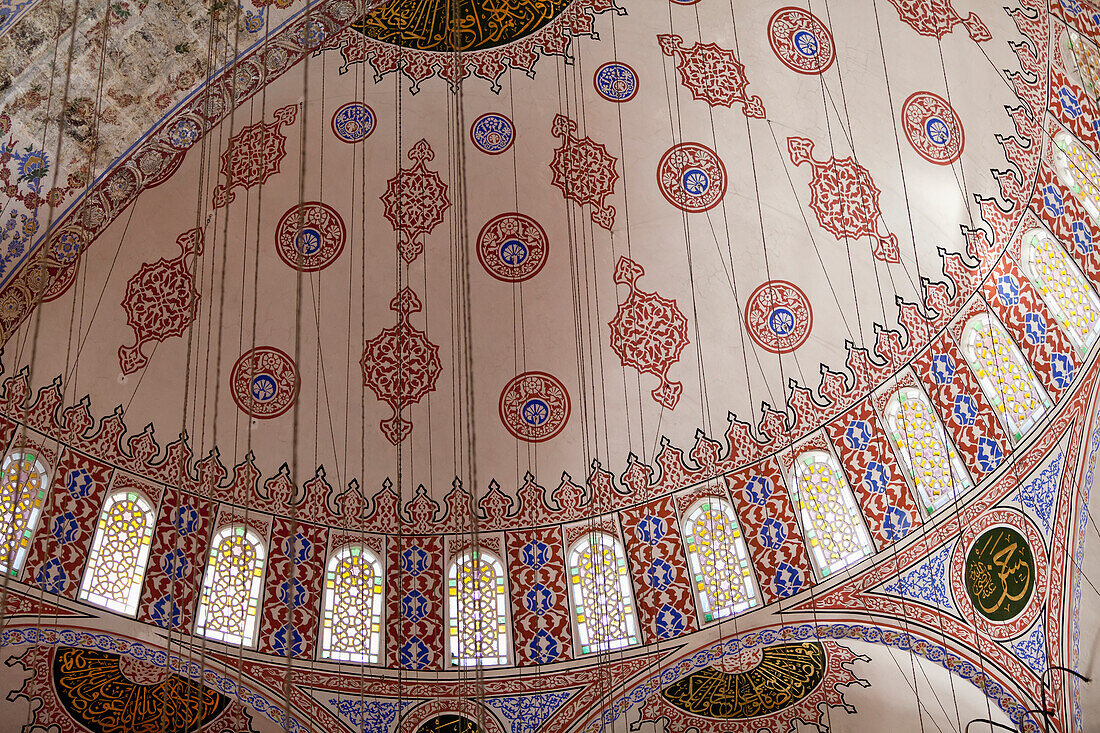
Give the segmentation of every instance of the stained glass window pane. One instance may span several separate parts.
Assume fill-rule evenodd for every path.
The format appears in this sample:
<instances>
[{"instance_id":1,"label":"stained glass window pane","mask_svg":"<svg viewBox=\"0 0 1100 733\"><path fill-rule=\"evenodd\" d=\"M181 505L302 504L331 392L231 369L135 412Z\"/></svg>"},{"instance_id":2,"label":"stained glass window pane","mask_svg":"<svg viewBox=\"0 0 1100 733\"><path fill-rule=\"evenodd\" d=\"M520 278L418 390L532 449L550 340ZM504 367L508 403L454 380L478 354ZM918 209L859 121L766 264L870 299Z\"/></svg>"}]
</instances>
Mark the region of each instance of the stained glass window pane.
<instances>
[{"instance_id":1,"label":"stained glass window pane","mask_svg":"<svg viewBox=\"0 0 1100 733\"><path fill-rule=\"evenodd\" d=\"M1092 154L1073 136L1064 131L1060 131L1054 137L1054 145L1053 158L1056 172L1063 184L1070 188L1095 220L1100 222L1100 164Z\"/></svg>"},{"instance_id":2,"label":"stained glass window pane","mask_svg":"<svg viewBox=\"0 0 1100 733\"><path fill-rule=\"evenodd\" d=\"M265 547L256 534L242 526L230 526L222 529L215 535L209 555L196 622L196 632L211 639L234 645L253 646L265 558Z\"/></svg>"},{"instance_id":3,"label":"stained glass window pane","mask_svg":"<svg viewBox=\"0 0 1100 733\"><path fill-rule=\"evenodd\" d=\"M491 555L479 550L467 552L452 563L448 575L449 632L452 664L460 666L508 664L507 624L505 580L501 563Z\"/></svg>"},{"instance_id":4,"label":"stained glass window pane","mask_svg":"<svg viewBox=\"0 0 1100 733\"><path fill-rule=\"evenodd\" d=\"M1030 367L1003 327L988 314L980 314L968 320L963 335L963 354L978 378L982 390L1015 440L1020 440L1030 427L1038 421L1050 406L1050 402Z\"/></svg>"},{"instance_id":5,"label":"stained glass window pane","mask_svg":"<svg viewBox=\"0 0 1100 733\"><path fill-rule=\"evenodd\" d=\"M825 451L807 451L796 458L794 465L794 480L791 486L792 497L800 515L804 536L820 575L824 578L872 554L874 549L858 507L835 458Z\"/></svg>"},{"instance_id":6,"label":"stained glass window pane","mask_svg":"<svg viewBox=\"0 0 1100 733\"><path fill-rule=\"evenodd\" d=\"M1090 286L1082 273L1063 248L1046 231L1036 230L1025 235L1021 255L1023 268L1029 279L1039 292L1043 301L1076 347L1083 353L1087 353L1100 333L1100 300Z\"/></svg>"},{"instance_id":7,"label":"stained glass window pane","mask_svg":"<svg viewBox=\"0 0 1100 733\"><path fill-rule=\"evenodd\" d=\"M928 514L932 513L972 486L972 481L928 399L921 390L912 387L899 389L886 405L886 421L893 444Z\"/></svg>"},{"instance_id":8,"label":"stained glass window pane","mask_svg":"<svg viewBox=\"0 0 1100 733\"><path fill-rule=\"evenodd\" d=\"M322 659L378 664L381 644L381 625L383 593L381 564L370 551L358 544L341 549L330 558L326 570L326 588L323 613L321 655Z\"/></svg>"},{"instance_id":9,"label":"stained glass window pane","mask_svg":"<svg viewBox=\"0 0 1100 733\"><path fill-rule=\"evenodd\" d=\"M109 496L101 513L81 585L80 594L81 599L110 610L129 615L136 613L149 554L155 519L153 507L147 498L137 492L122 491Z\"/></svg>"},{"instance_id":10,"label":"stained glass window pane","mask_svg":"<svg viewBox=\"0 0 1100 733\"><path fill-rule=\"evenodd\" d=\"M746 546L732 506L718 499L707 499L695 505L687 514L684 521L684 535L699 605L705 622L727 617L758 605L758 597Z\"/></svg>"},{"instance_id":11,"label":"stained glass window pane","mask_svg":"<svg viewBox=\"0 0 1100 733\"><path fill-rule=\"evenodd\" d=\"M1082 83L1091 96L1095 99L1100 92L1100 56L1092 44L1081 38L1077 32L1069 30L1065 37L1064 43L1068 45L1073 60L1072 65L1076 67Z\"/></svg>"},{"instance_id":12,"label":"stained glass window pane","mask_svg":"<svg viewBox=\"0 0 1100 733\"><path fill-rule=\"evenodd\" d=\"M48 486L48 479L45 468L33 452L14 452L5 457L2 468L4 481L0 487L0 554L0 572L6 572L13 576L18 576L26 558L30 539L38 522Z\"/></svg>"},{"instance_id":13,"label":"stained glass window pane","mask_svg":"<svg viewBox=\"0 0 1100 733\"><path fill-rule=\"evenodd\" d=\"M602 533L592 533L575 544L569 554L569 568L581 650L582 654L621 648L638 643L638 636L624 549L618 541Z\"/></svg>"}]
</instances>

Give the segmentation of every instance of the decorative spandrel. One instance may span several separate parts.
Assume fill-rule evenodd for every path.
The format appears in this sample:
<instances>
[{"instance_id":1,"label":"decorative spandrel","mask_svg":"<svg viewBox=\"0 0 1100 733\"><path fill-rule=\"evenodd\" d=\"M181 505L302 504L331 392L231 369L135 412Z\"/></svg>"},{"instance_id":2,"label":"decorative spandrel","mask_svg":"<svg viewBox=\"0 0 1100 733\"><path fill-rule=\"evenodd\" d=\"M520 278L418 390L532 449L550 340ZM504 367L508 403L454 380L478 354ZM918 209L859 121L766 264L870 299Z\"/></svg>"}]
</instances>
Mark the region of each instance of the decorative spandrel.
<instances>
[{"instance_id":1,"label":"decorative spandrel","mask_svg":"<svg viewBox=\"0 0 1100 733\"><path fill-rule=\"evenodd\" d=\"M975 609L988 620L1000 622L1008 621L1021 613L1027 606L1035 589L1036 563L1028 541L1014 528L998 524L980 535L967 554L965 566L965 587Z\"/></svg>"},{"instance_id":2,"label":"decorative spandrel","mask_svg":"<svg viewBox=\"0 0 1100 733\"><path fill-rule=\"evenodd\" d=\"M759 663L746 671L726 672L715 666L706 667L665 688L660 694L672 705L689 714L728 720L752 718L773 713L790 706L809 696L825 677L827 669L827 656L823 645L816 641L770 646L759 652Z\"/></svg>"},{"instance_id":3,"label":"decorative spandrel","mask_svg":"<svg viewBox=\"0 0 1100 733\"><path fill-rule=\"evenodd\" d=\"M454 10L448 3L439 3L434 0L396 0L383 4L352 26L370 38L402 47L425 51L449 52L457 50L466 52L483 50L501 46L524 37L548 25L570 4L571 0L508 0L492 2L488 0L462 0ZM457 19L457 30L453 21L452 16Z\"/></svg>"}]
</instances>

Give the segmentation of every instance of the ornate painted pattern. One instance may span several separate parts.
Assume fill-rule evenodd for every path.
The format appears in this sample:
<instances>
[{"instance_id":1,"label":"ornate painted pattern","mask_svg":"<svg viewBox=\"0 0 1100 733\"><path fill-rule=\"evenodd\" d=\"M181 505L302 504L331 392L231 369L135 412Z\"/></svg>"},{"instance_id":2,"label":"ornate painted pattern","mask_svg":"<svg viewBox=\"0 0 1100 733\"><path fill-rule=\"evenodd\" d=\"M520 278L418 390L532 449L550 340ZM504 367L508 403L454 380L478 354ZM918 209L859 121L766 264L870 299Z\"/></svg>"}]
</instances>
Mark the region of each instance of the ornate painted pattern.
<instances>
[{"instance_id":1,"label":"ornate painted pattern","mask_svg":"<svg viewBox=\"0 0 1100 733\"><path fill-rule=\"evenodd\" d=\"M972 40L978 42L991 40L992 35L976 13L970 13L965 19L959 16L949 0L889 0L897 11L900 19L921 35L940 38L951 32L955 25L962 23Z\"/></svg>"},{"instance_id":2,"label":"ornate painted pattern","mask_svg":"<svg viewBox=\"0 0 1100 733\"><path fill-rule=\"evenodd\" d=\"M508 663L507 609L504 569L498 560L483 551L471 550L452 562L448 576L450 662L457 667L504 665Z\"/></svg>"},{"instance_id":3,"label":"ornate painted pattern","mask_svg":"<svg viewBox=\"0 0 1100 733\"><path fill-rule=\"evenodd\" d=\"M191 324L196 314L199 297L192 272L193 259L202 254L203 236L201 229L192 229L180 235L176 241L181 251L179 256L170 260L162 258L151 264L143 264L137 273L128 281L122 305L127 317L127 323L133 329L136 343L131 346L123 345L118 349L119 361L123 374L133 373L147 364L148 358L143 352L144 345L150 342L160 342L174 336L181 336Z\"/></svg>"},{"instance_id":4,"label":"ornate painted pattern","mask_svg":"<svg viewBox=\"0 0 1100 733\"><path fill-rule=\"evenodd\" d=\"M619 62L608 62L598 67L594 75L594 86L598 94L606 100L618 103L630 101L636 96L639 83L637 74L633 68L627 64Z\"/></svg>"},{"instance_id":5,"label":"ornate painted pattern","mask_svg":"<svg viewBox=\"0 0 1100 733\"><path fill-rule=\"evenodd\" d=\"M636 623L636 616L626 564L626 554L618 540L602 533L594 532L583 537L569 549L569 570L580 654L613 650L637 644L639 640Z\"/></svg>"},{"instance_id":6,"label":"ornate painted pattern","mask_svg":"<svg viewBox=\"0 0 1100 733\"><path fill-rule=\"evenodd\" d=\"M903 103L901 114L902 127L911 146L924 158L930 162L940 165L948 165L956 161L962 155L965 139L964 130L958 116L946 100L931 92L914 92Z\"/></svg>"},{"instance_id":7,"label":"ornate painted pattern","mask_svg":"<svg viewBox=\"0 0 1100 733\"><path fill-rule=\"evenodd\" d=\"M491 276L499 280L512 283L525 281L537 275L545 265L549 254L549 240L543 227L534 218L514 212L499 215L487 222L477 237L477 253L480 263Z\"/></svg>"},{"instance_id":8,"label":"ornate painted pattern","mask_svg":"<svg viewBox=\"0 0 1100 733\"><path fill-rule=\"evenodd\" d=\"M745 539L753 558L762 599L766 603L790 596L814 584L810 569L810 565L791 501L781 473L774 459L768 459L751 469L743 470L729 476L726 480L742 526L748 528Z\"/></svg>"},{"instance_id":9,"label":"ornate painted pattern","mask_svg":"<svg viewBox=\"0 0 1100 733\"><path fill-rule=\"evenodd\" d=\"M47 471L34 451L17 451L6 455L2 466L3 478L0 487L0 530L3 543L0 547L0 571L17 578L25 562L31 537L35 533L50 481Z\"/></svg>"},{"instance_id":10,"label":"ornate painted pattern","mask_svg":"<svg viewBox=\"0 0 1100 733\"><path fill-rule=\"evenodd\" d=\"M345 247L346 231L342 217L333 207L318 201L311 201L288 209L278 223L275 236L275 249L281 259L292 269L307 272L320 271L337 260Z\"/></svg>"},{"instance_id":11,"label":"ornate painted pattern","mask_svg":"<svg viewBox=\"0 0 1100 733\"><path fill-rule=\"evenodd\" d=\"M571 658L572 642L570 627L568 586L560 534L556 527L510 532L506 533L513 628L514 657L517 665L546 664Z\"/></svg>"},{"instance_id":12,"label":"ornate painted pattern","mask_svg":"<svg viewBox=\"0 0 1100 733\"><path fill-rule=\"evenodd\" d=\"M254 419L268 419L277 417L287 412L295 403L300 387L300 378L297 368L290 356L275 347L261 346L244 353L234 364L230 378L231 394L240 411Z\"/></svg>"},{"instance_id":13,"label":"ornate painted pattern","mask_svg":"<svg viewBox=\"0 0 1100 733\"><path fill-rule=\"evenodd\" d=\"M364 384L370 388L379 400L388 404L394 415L379 422L382 433L395 446L406 438L413 428L411 421L404 420L401 413L406 406L419 402L422 397L435 389L436 381L442 369L437 346L426 338L426 334L410 324L410 316L422 309L421 301L410 288L404 288L390 301L389 308L399 316L396 325L383 330L378 336L366 342L363 355L360 361L364 376Z\"/></svg>"},{"instance_id":14,"label":"ornate painted pattern","mask_svg":"<svg viewBox=\"0 0 1100 733\"><path fill-rule=\"evenodd\" d=\"M225 644L252 647L255 643L255 631L265 560L265 545L260 538L244 526L234 525L220 530L211 542L195 626L195 633Z\"/></svg>"},{"instance_id":15,"label":"ornate painted pattern","mask_svg":"<svg viewBox=\"0 0 1100 733\"><path fill-rule=\"evenodd\" d=\"M151 561L147 570L144 589L138 615L139 620L176 631L190 629L195 608L216 505L209 500L172 488L167 488L151 544Z\"/></svg>"},{"instance_id":16,"label":"ornate painted pattern","mask_svg":"<svg viewBox=\"0 0 1100 733\"><path fill-rule=\"evenodd\" d=\"M295 122L299 106L295 104L277 109L273 115L274 122L268 123L263 121L242 128L230 141L226 150L222 153L220 175L224 182L215 187L212 203L216 209L235 201L236 187L248 189L266 182L269 177L279 172L282 161L286 154L285 146L286 138L281 129Z\"/></svg>"},{"instance_id":17,"label":"ornate painted pattern","mask_svg":"<svg viewBox=\"0 0 1100 733\"><path fill-rule=\"evenodd\" d=\"M442 222L445 214L451 205L448 195L448 186L442 180L437 172L428 170L425 164L434 159L434 153L427 140L421 139L406 153L413 162L412 167L400 169L395 177L388 180L386 192L381 196L384 207L384 214L398 234L398 250L405 263L411 263L423 252L424 246L423 238Z\"/></svg>"},{"instance_id":18,"label":"ornate painted pattern","mask_svg":"<svg viewBox=\"0 0 1100 733\"><path fill-rule=\"evenodd\" d=\"M498 113L486 113L478 117L471 126L470 132L471 140L476 147L483 152L490 155L499 155L511 148L515 138L515 129L511 120L505 115Z\"/></svg>"},{"instance_id":19,"label":"ornate painted pattern","mask_svg":"<svg viewBox=\"0 0 1100 733\"><path fill-rule=\"evenodd\" d=\"M440 669L442 660L443 632L443 572L442 568L443 542L442 537L405 537L389 542L386 593L386 640L387 658L390 666L411 670Z\"/></svg>"},{"instance_id":20,"label":"ornate painted pattern","mask_svg":"<svg viewBox=\"0 0 1100 733\"><path fill-rule=\"evenodd\" d=\"M772 353L788 353L797 349L807 340L813 325L813 314L809 300L803 291L792 283L780 280L772 280L763 283L754 290L747 301L744 313L746 329L754 343Z\"/></svg>"},{"instance_id":21,"label":"ornate painted pattern","mask_svg":"<svg viewBox=\"0 0 1100 733\"><path fill-rule=\"evenodd\" d=\"M133 615L137 610L156 517L148 499L135 491L125 491L114 494L108 498L101 514L81 584L80 599L122 614Z\"/></svg>"},{"instance_id":22,"label":"ornate painted pattern","mask_svg":"<svg viewBox=\"0 0 1100 733\"><path fill-rule=\"evenodd\" d=\"M1100 163L1092 153L1075 137L1064 131L1059 131L1054 136L1053 160L1056 173L1061 180L1083 204L1095 222L1100 223L1100 171Z\"/></svg>"},{"instance_id":23,"label":"ornate painted pattern","mask_svg":"<svg viewBox=\"0 0 1100 733\"><path fill-rule=\"evenodd\" d=\"M857 239L867 236L871 242L875 259L890 263L901 262L896 235L890 232L880 233L879 228L882 224L879 203L880 191L873 181L868 170L850 157L841 158L831 157L823 162L813 158L814 143L807 138L789 137L788 150L792 163L799 166L808 162L813 170L810 183L811 199L809 205L814 212L820 225L839 239Z\"/></svg>"},{"instance_id":24,"label":"ornate painted pattern","mask_svg":"<svg viewBox=\"0 0 1100 733\"><path fill-rule=\"evenodd\" d=\"M647 639L671 639L697 629L691 583L678 523L672 520L676 517L671 496L621 511L620 519L629 557L637 604L638 618Z\"/></svg>"},{"instance_id":25,"label":"ornate painted pattern","mask_svg":"<svg viewBox=\"0 0 1100 733\"><path fill-rule=\"evenodd\" d=\"M728 183L725 165L713 150L699 143L689 142L672 146L664 155L657 166L657 184L667 201L681 210L692 213L704 212L717 206L724 197Z\"/></svg>"},{"instance_id":26,"label":"ornate painted pattern","mask_svg":"<svg viewBox=\"0 0 1100 733\"><path fill-rule=\"evenodd\" d=\"M771 17L768 24L768 35L770 44L775 55L789 68L801 74L821 74L831 66L835 58L835 48L831 33L825 24L806 10L796 7L787 7L777 10Z\"/></svg>"},{"instance_id":27,"label":"ornate painted pattern","mask_svg":"<svg viewBox=\"0 0 1100 733\"><path fill-rule=\"evenodd\" d=\"M561 146L556 148L550 166L553 176L552 183L561 190L565 198L581 206L591 205L591 218L594 223L610 231L614 227L615 208L605 203L607 197L613 194L619 175L616 169L617 159L608 153L606 147L587 137L577 138L578 124L558 113L554 119L550 134L561 139Z\"/></svg>"},{"instance_id":28,"label":"ornate painted pattern","mask_svg":"<svg viewBox=\"0 0 1100 733\"><path fill-rule=\"evenodd\" d=\"M360 102L349 102L341 106L334 112L331 122L332 131L337 138L347 143L355 143L363 141L371 135L374 130L376 122L375 114L370 106Z\"/></svg>"},{"instance_id":29,"label":"ornate painted pattern","mask_svg":"<svg viewBox=\"0 0 1100 733\"><path fill-rule=\"evenodd\" d=\"M675 408L683 391L682 383L669 380L668 371L679 359L683 349L689 342L687 331L687 321L674 300L667 299L654 292L642 291L636 281L646 273L641 266L626 257L619 257L614 276L615 284L628 285L631 294L620 304L616 315L609 323L611 331L611 346L619 358L621 364L657 376L660 382L650 394L657 403L670 410Z\"/></svg>"},{"instance_id":30,"label":"ornate painted pattern","mask_svg":"<svg viewBox=\"0 0 1100 733\"><path fill-rule=\"evenodd\" d=\"M684 537L699 607L704 623L734 615L758 605L759 600L747 549L733 507L720 499L704 499L693 507L683 519Z\"/></svg>"},{"instance_id":31,"label":"ornate painted pattern","mask_svg":"<svg viewBox=\"0 0 1100 733\"><path fill-rule=\"evenodd\" d=\"M518 375L508 382L502 390L498 405L498 410L503 426L517 439L532 443L546 441L558 435L568 422L571 410L570 398L563 383L552 375L543 372L529 371Z\"/></svg>"},{"instance_id":32,"label":"ornate painted pattern","mask_svg":"<svg viewBox=\"0 0 1100 733\"><path fill-rule=\"evenodd\" d=\"M1100 300L1081 272L1058 243L1043 230L1036 230L1025 235L1023 239L1021 259L1022 268L1048 308L1079 351L1086 355L1100 335Z\"/></svg>"},{"instance_id":33,"label":"ornate painted pattern","mask_svg":"<svg viewBox=\"0 0 1100 733\"><path fill-rule=\"evenodd\" d=\"M707 102L711 107L722 106L730 108L736 103L741 104L743 113L748 117L763 118L767 115L762 100L757 96L751 96L746 93L748 81L743 64L739 62L733 50L722 48L713 43L696 43L689 48L685 47L682 37L672 34L664 34L657 37L663 54L674 58L682 85L691 91L694 99Z\"/></svg>"},{"instance_id":34,"label":"ornate painted pattern","mask_svg":"<svg viewBox=\"0 0 1100 733\"><path fill-rule=\"evenodd\" d=\"M327 529L317 525L276 517L273 521L267 573L268 581L264 584L258 650L271 652L277 655L307 658L313 658L318 624L318 609L321 603L325 578L325 549L327 545Z\"/></svg>"},{"instance_id":35,"label":"ornate painted pattern","mask_svg":"<svg viewBox=\"0 0 1100 733\"><path fill-rule=\"evenodd\" d=\"M357 544L341 548L329 558L325 578L326 590L322 619L321 659L377 664L380 655L383 587L383 575L381 563L366 547Z\"/></svg>"}]
</instances>

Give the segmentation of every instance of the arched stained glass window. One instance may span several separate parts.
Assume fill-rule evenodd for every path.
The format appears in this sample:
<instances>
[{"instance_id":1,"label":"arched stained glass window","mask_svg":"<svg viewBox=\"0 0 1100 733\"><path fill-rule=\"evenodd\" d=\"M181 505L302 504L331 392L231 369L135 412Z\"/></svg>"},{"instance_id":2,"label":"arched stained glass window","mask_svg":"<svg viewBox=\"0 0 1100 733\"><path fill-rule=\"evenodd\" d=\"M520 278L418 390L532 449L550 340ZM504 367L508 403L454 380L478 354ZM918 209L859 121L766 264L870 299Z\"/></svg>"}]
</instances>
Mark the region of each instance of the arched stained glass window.
<instances>
[{"instance_id":1,"label":"arched stained glass window","mask_svg":"<svg viewBox=\"0 0 1100 733\"><path fill-rule=\"evenodd\" d=\"M792 497L800 515L804 536L820 575L824 578L872 554L874 549L859 509L835 458L825 451L808 451L796 457L793 470L795 479L791 487Z\"/></svg>"},{"instance_id":2,"label":"arched stained glass window","mask_svg":"<svg viewBox=\"0 0 1100 733\"><path fill-rule=\"evenodd\" d=\"M1079 75L1081 83L1095 99L1100 92L1100 56L1092 44L1082 39L1076 31L1068 30L1063 42L1068 46L1069 54L1064 54L1063 59L1068 55L1067 67L1076 69Z\"/></svg>"},{"instance_id":3,"label":"arched stained glass window","mask_svg":"<svg viewBox=\"0 0 1100 733\"><path fill-rule=\"evenodd\" d=\"M136 613L149 554L155 519L154 509L146 497L135 491L121 491L108 496L101 513L81 585L80 598L103 608L129 615Z\"/></svg>"},{"instance_id":4,"label":"arched stained glass window","mask_svg":"<svg viewBox=\"0 0 1100 733\"><path fill-rule=\"evenodd\" d=\"M1035 230L1024 236L1021 252L1022 269L1039 292L1043 301L1054 315L1070 339L1082 354L1087 353L1100 333L1100 300L1090 286L1082 273L1063 248L1044 230Z\"/></svg>"},{"instance_id":5,"label":"arched stained glass window","mask_svg":"<svg viewBox=\"0 0 1100 733\"><path fill-rule=\"evenodd\" d=\"M265 548L259 537L252 531L239 524L221 528L215 535L211 545L196 622L196 633L227 644L253 646L265 558Z\"/></svg>"},{"instance_id":6,"label":"arched stained glass window","mask_svg":"<svg viewBox=\"0 0 1100 733\"><path fill-rule=\"evenodd\" d=\"M569 569L580 643L581 654L621 648L638 643L638 636L624 549L616 539L601 533L592 533L574 544L569 553Z\"/></svg>"},{"instance_id":7,"label":"arched stained glass window","mask_svg":"<svg viewBox=\"0 0 1100 733\"><path fill-rule=\"evenodd\" d=\"M18 575L25 561L30 539L38 523L48 486L48 479L46 470L36 454L26 451L11 453L5 457L2 468L3 476L0 492L0 529L2 540L0 547L0 570L14 576Z\"/></svg>"},{"instance_id":8,"label":"arched stained glass window","mask_svg":"<svg viewBox=\"0 0 1100 733\"><path fill-rule=\"evenodd\" d=\"M699 605L706 622L730 616L758 605L758 597L746 546L733 509L727 502L711 498L697 503L686 515L683 523L685 540Z\"/></svg>"},{"instance_id":9,"label":"arched stained glass window","mask_svg":"<svg viewBox=\"0 0 1100 733\"><path fill-rule=\"evenodd\" d=\"M1070 188L1096 221L1100 223L1100 162L1073 136L1063 130L1055 134L1053 157L1056 173L1063 184Z\"/></svg>"},{"instance_id":10,"label":"arched stained glass window","mask_svg":"<svg viewBox=\"0 0 1100 733\"><path fill-rule=\"evenodd\" d=\"M507 613L504 572L500 561L482 550L471 550L458 558L451 564L448 575L450 658L452 664L460 666L487 665L503 665L508 663Z\"/></svg>"},{"instance_id":11,"label":"arched stained glass window","mask_svg":"<svg viewBox=\"0 0 1100 733\"><path fill-rule=\"evenodd\" d=\"M383 593L381 564L370 551L358 544L340 549L329 559L326 570L326 590L323 613L321 655L322 659L378 664L381 644L381 624Z\"/></svg>"},{"instance_id":12,"label":"arched stained glass window","mask_svg":"<svg viewBox=\"0 0 1100 733\"><path fill-rule=\"evenodd\" d=\"M970 318L963 331L962 352L978 378L982 391L1000 416L1009 433L1018 441L1040 419L1050 405L1049 400L1030 367L1004 328L988 314L982 313Z\"/></svg>"},{"instance_id":13,"label":"arched stained glass window","mask_svg":"<svg viewBox=\"0 0 1100 733\"><path fill-rule=\"evenodd\" d=\"M927 397L918 388L906 387L898 390L891 398L886 406L885 415L889 432L896 449L928 514L931 514L955 497L972 487L972 481Z\"/></svg>"}]
</instances>

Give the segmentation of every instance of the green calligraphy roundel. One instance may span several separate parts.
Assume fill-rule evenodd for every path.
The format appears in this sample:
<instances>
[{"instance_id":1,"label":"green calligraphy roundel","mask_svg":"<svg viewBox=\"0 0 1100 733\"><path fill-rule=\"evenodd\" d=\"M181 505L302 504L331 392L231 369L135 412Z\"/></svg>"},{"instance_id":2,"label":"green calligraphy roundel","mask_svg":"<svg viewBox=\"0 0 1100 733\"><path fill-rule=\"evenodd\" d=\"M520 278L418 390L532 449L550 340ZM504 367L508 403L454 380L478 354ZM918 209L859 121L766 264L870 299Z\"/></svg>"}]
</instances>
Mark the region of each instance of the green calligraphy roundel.
<instances>
[{"instance_id":1,"label":"green calligraphy roundel","mask_svg":"<svg viewBox=\"0 0 1100 733\"><path fill-rule=\"evenodd\" d=\"M402 47L424 51L478 51L501 46L536 32L557 18L573 0L459 0L455 3L435 0L390 0L368 14L352 26L370 38Z\"/></svg>"},{"instance_id":2,"label":"green calligraphy roundel","mask_svg":"<svg viewBox=\"0 0 1100 733\"><path fill-rule=\"evenodd\" d=\"M1027 607L1035 588L1036 567L1033 552L1025 537L1011 526L997 525L983 532L972 545L967 555L964 572L966 591L975 609L987 619L997 622L1009 621L1017 616Z\"/></svg>"}]
</instances>

